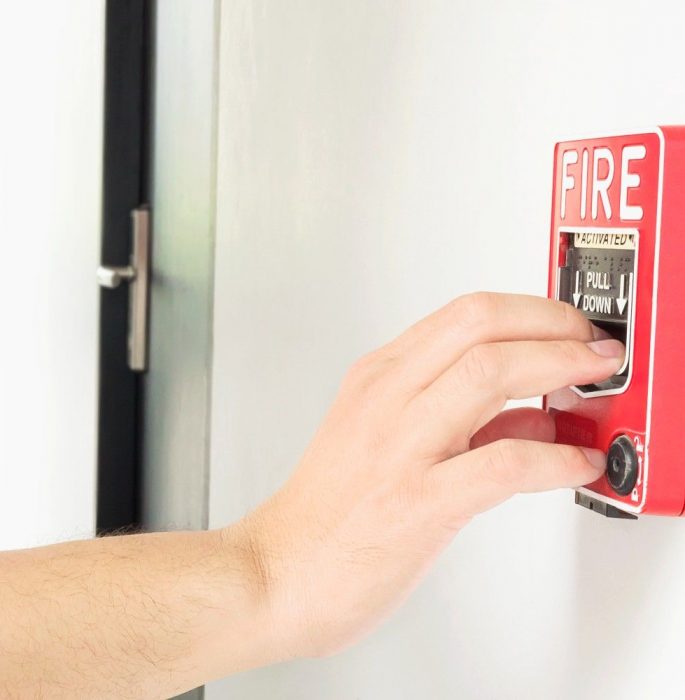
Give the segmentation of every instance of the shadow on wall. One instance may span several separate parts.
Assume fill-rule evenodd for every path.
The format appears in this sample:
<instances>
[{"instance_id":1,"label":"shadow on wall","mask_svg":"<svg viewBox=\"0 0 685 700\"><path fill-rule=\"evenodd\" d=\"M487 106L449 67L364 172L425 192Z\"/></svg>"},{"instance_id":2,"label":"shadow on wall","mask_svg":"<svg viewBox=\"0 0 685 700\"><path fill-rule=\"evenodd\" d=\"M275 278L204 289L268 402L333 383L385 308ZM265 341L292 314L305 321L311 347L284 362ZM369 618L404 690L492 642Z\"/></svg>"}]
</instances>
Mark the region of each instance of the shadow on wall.
<instances>
[{"instance_id":1,"label":"shadow on wall","mask_svg":"<svg viewBox=\"0 0 685 700\"><path fill-rule=\"evenodd\" d=\"M685 583L685 520L676 518L643 517L636 521L606 519L588 511L577 514L574 599L572 609L575 615L569 660L568 697L618 697L617 690L624 697L682 697L685 663L685 655L678 651L682 646L680 638L685 622L685 604L681 604Z\"/></svg>"}]
</instances>

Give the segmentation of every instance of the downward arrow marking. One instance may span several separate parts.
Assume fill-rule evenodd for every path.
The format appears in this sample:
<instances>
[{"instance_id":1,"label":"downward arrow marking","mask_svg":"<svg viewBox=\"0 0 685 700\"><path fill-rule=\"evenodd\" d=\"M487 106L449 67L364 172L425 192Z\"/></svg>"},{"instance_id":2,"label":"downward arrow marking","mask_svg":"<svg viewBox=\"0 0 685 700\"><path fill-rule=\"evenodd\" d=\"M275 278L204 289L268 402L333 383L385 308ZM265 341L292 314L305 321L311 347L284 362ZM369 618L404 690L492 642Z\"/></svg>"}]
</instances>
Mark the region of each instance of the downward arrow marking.
<instances>
[{"instance_id":1,"label":"downward arrow marking","mask_svg":"<svg viewBox=\"0 0 685 700\"><path fill-rule=\"evenodd\" d=\"M575 307L578 308L579 303L582 295L580 292L580 278L581 272L576 270L576 281L575 292L573 295L573 299Z\"/></svg>"},{"instance_id":2,"label":"downward arrow marking","mask_svg":"<svg viewBox=\"0 0 685 700\"><path fill-rule=\"evenodd\" d=\"M625 275L621 275L620 286L620 295L616 302L618 310L620 315L623 315L627 305L628 300L625 294Z\"/></svg>"}]
</instances>

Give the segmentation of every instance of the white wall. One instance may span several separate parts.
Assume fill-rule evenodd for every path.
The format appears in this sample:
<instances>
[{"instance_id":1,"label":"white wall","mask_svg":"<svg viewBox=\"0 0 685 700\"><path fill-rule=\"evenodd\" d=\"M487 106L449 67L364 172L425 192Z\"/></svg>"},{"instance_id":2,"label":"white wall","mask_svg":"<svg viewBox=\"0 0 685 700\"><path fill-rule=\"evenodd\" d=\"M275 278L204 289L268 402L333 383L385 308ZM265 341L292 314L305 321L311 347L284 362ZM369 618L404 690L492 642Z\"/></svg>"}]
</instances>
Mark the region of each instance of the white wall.
<instances>
[{"instance_id":1,"label":"white wall","mask_svg":"<svg viewBox=\"0 0 685 700\"><path fill-rule=\"evenodd\" d=\"M330 401L345 367L360 353L379 344L450 297L475 289L545 293L553 142L562 136L685 120L685 8L681 3L602 0L492 2L327 0L292 0L287 3L223 0L222 17L210 524L215 526L239 517L275 489L298 459ZM612 698L681 697L685 678L681 634L685 626L685 522L644 518L637 522L608 521L573 505L571 492L519 498L476 521L461 534L422 587L392 621L361 645L332 660L299 662L246 674L209 686L207 698L282 699Z\"/></svg>"},{"instance_id":2,"label":"white wall","mask_svg":"<svg viewBox=\"0 0 685 700\"><path fill-rule=\"evenodd\" d=\"M98 290L93 275L99 261L104 43L104 3L100 0L44 0L28 3L0 2L0 84L3 96L0 111L0 238L2 245L0 292L2 315L0 358L0 550L91 534L95 525L97 330Z\"/></svg>"}]
</instances>

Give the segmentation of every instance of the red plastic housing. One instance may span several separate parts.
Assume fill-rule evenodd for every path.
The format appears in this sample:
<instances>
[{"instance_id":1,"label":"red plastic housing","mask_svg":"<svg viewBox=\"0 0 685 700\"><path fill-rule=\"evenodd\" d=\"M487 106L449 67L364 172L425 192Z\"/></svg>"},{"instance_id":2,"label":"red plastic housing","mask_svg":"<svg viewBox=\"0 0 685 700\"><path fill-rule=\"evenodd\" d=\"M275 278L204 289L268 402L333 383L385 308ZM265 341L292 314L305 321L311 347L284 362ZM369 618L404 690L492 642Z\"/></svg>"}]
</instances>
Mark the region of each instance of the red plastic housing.
<instances>
[{"instance_id":1,"label":"red plastic housing","mask_svg":"<svg viewBox=\"0 0 685 700\"><path fill-rule=\"evenodd\" d=\"M632 372L620 392L587 397L570 387L545 396L545 407L555 417L558 442L594 447L607 451L616 437L626 434L633 442L640 461L637 482L629 495L618 495L605 476L579 491L628 513L682 516L685 508L685 409L685 199L685 127L675 126L610 136L561 142L555 148L549 279L549 298L558 298L561 268L565 266L569 235L577 231L604 232L634 231L638 240L635 262L630 348Z\"/></svg>"}]
</instances>

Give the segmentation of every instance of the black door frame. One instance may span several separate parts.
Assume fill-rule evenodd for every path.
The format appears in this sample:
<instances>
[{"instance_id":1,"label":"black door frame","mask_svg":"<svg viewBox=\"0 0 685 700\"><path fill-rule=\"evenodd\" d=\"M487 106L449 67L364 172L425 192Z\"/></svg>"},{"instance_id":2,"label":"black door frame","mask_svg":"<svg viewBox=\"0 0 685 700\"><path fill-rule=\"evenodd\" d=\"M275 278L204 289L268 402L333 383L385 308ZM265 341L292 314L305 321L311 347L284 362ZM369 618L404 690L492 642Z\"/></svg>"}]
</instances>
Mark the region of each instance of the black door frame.
<instances>
[{"instance_id":1,"label":"black door frame","mask_svg":"<svg viewBox=\"0 0 685 700\"><path fill-rule=\"evenodd\" d=\"M128 265L131 244L130 212L149 199L149 152L151 104L152 4L149 0L107 0L105 34L104 131L103 190L101 262L106 265ZM129 369L127 361L128 303L128 284L113 290L102 290L100 302L99 396L97 472L97 505L96 528L98 535L138 528L140 520L139 504L141 423L139 414L140 376Z\"/></svg>"}]
</instances>

